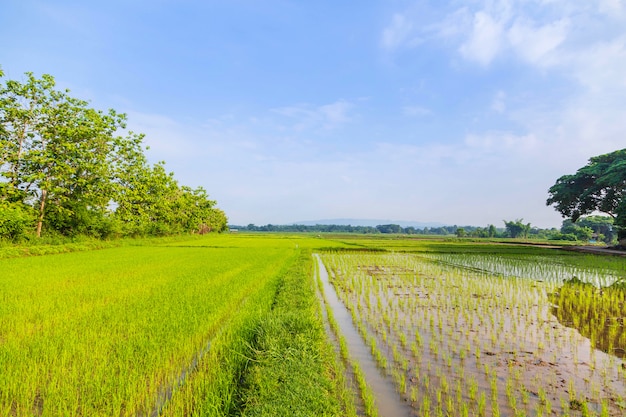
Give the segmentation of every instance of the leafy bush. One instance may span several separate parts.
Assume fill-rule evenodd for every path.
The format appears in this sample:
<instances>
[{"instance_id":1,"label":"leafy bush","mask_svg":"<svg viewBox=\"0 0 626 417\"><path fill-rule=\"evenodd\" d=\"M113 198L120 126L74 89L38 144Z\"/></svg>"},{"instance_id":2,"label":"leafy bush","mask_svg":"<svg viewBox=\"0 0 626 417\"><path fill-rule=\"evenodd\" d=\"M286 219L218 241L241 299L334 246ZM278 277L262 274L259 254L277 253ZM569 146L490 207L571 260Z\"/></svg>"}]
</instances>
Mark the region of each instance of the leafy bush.
<instances>
[{"instance_id":1,"label":"leafy bush","mask_svg":"<svg viewBox=\"0 0 626 417\"><path fill-rule=\"evenodd\" d=\"M578 241L578 239L576 235L572 233L560 233L558 232L548 238L551 240L572 241Z\"/></svg>"},{"instance_id":2,"label":"leafy bush","mask_svg":"<svg viewBox=\"0 0 626 417\"><path fill-rule=\"evenodd\" d=\"M26 208L20 205L5 203L0 203L0 239L12 241L17 241L27 236L29 231L33 230L33 227L35 219L33 214Z\"/></svg>"}]
</instances>

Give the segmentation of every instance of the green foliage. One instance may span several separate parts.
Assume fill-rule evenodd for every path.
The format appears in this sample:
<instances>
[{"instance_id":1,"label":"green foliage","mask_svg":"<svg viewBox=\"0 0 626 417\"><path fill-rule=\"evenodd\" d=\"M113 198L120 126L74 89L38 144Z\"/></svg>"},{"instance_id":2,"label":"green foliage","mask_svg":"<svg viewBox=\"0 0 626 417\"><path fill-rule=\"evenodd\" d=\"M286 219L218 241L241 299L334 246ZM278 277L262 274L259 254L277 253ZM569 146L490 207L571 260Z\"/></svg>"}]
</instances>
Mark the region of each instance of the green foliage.
<instances>
[{"instance_id":1,"label":"green foliage","mask_svg":"<svg viewBox=\"0 0 626 417\"><path fill-rule=\"evenodd\" d=\"M392 233L397 234L402 233L403 230L402 227L396 224L387 224L385 225L380 225L376 226L376 229L381 233Z\"/></svg>"},{"instance_id":2,"label":"green foliage","mask_svg":"<svg viewBox=\"0 0 626 417\"><path fill-rule=\"evenodd\" d=\"M126 127L126 115L111 110L104 112L89 107L87 102L71 97L68 90L56 91L54 78L46 74L39 79L29 72L25 82L9 80L0 89L0 185L0 202L23 204L36 214L35 233L39 238L43 233L69 236L86 235L105 238L127 235L168 235L186 232L221 231L226 230L226 218L223 212L214 208L215 201L209 200L205 190L179 186L171 173L167 173L162 162L152 166L148 164L142 148L143 136L130 132L123 137L117 134Z\"/></svg>"},{"instance_id":3,"label":"green foliage","mask_svg":"<svg viewBox=\"0 0 626 417\"><path fill-rule=\"evenodd\" d=\"M574 234L570 233L563 233L560 232L556 233L550 237L550 240L554 240L571 241L573 242L578 241L578 237Z\"/></svg>"},{"instance_id":4,"label":"green foliage","mask_svg":"<svg viewBox=\"0 0 626 417\"><path fill-rule=\"evenodd\" d=\"M567 219L563 222L561 229L561 233L565 235L573 235L576 240L587 242L592 238L594 231L589 227L574 223L571 220Z\"/></svg>"},{"instance_id":5,"label":"green foliage","mask_svg":"<svg viewBox=\"0 0 626 417\"><path fill-rule=\"evenodd\" d=\"M559 178L549 190L550 196L547 201L547 205L554 205L557 211L565 217L571 218L574 222L582 216L598 211L608 214L615 219L615 225L619 228L618 232L621 238L626 237L626 148L606 154L590 158L588 164L581 168L573 175L565 175Z\"/></svg>"},{"instance_id":6,"label":"green foliage","mask_svg":"<svg viewBox=\"0 0 626 417\"><path fill-rule=\"evenodd\" d=\"M589 216L581 217L577 220L577 224L583 227L587 227L593 230L598 236L598 240L602 240L608 244L612 243L616 236L614 232L614 218L607 216L599 216L595 215L593 216Z\"/></svg>"},{"instance_id":7,"label":"green foliage","mask_svg":"<svg viewBox=\"0 0 626 417\"><path fill-rule=\"evenodd\" d=\"M334 355L327 344L325 331L320 320L319 304L315 294L312 278L310 253L305 252L288 272L284 274L272 311L261 319L255 331L253 350L255 354L251 361L244 379L245 389L242 393L240 414L244 416L338 416L343 415L340 405L337 399L336 386L333 381L334 367Z\"/></svg>"},{"instance_id":8,"label":"green foliage","mask_svg":"<svg viewBox=\"0 0 626 417\"><path fill-rule=\"evenodd\" d=\"M600 290L591 284L582 281L576 277L574 277L565 281L557 291L549 295L550 300L554 305L551 312L560 322L570 327L574 327L583 335L592 341L593 347L622 358L626 356L626 346L623 322L623 306L626 299L626 289L622 280Z\"/></svg>"},{"instance_id":9,"label":"green foliage","mask_svg":"<svg viewBox=\"0 0 626 417\"><path fill-rule=\"evenodd\" d=\"M260 226L252 224L246 226L241 226L233 225L229 226L229 229L259 232L284 232L288 233L297 232L320 233L350 233L367 235L378 234L398 234L419 235L438 236L455 235L459 227L455 225L449 226L416 228L412 226L404 228L398 225L393 224L389 225L379 225L375 227L369 226L334 225L275 225L271 224ZM470 226L461 227L466 231L466 235L473 237L486 238L500 237L503 229L499 230L493 225L489 225L485 228Z\"/></svg>"},{"instance_id":10,"label":"green foliage","mask_svg":"<svg viewBox=\"0 0 626 417\"><path fill-rule=\"evenodd\" d=\"M18 203L9 203L0 201L0 240L17 241L27 236L33 225L35 220L29 208Z\"/></svg>"},{"instance_id":11,"label":"green foliage","mask_svg":"<svg viewBox=\"0 0 626 417\"><path fill-rule=\"evenodd\" d=\"M531 229L531 223L524 224L522 219L517 219L514 221L504 221L505 225L506 231L509 237L516 238L521 238L519 237L527 238L529 233Z\"/></svg>"}]
</instances>

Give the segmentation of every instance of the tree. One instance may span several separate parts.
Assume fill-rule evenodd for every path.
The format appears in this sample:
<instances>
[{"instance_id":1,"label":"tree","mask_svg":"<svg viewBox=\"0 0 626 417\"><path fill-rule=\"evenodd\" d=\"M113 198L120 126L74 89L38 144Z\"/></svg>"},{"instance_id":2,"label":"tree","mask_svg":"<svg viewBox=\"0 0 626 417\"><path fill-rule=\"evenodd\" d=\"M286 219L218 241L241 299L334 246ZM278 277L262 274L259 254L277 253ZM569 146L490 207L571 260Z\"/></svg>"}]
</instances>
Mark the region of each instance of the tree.
<instances>
[{"instance_id":1,"label":"tree","mask_svg":"<svg viewBox=\"0 0 626 417\"><path fill-rule=\"evenodd\" d=\"M515 238L522 237L526 238L531 228L531 223L524 224L522 219L517 219L514 221L504 221L505 225L506 232L510 237Z\"/></svg>"},{"instance_id":2,"label":"tree","mask_svg":"<svg viewBox=\"0 0 626 417\"><path fill-rule=\"evenodd\" d=\"M597 234L599 240L603 240L605 243L610 244L613 240L615 235L613 226L614 222L613 218L606 216L587 216L579 218L576 223L582 227L587 227L593 230L593 232Z\"/></svg>"},{"instance_id":3,"label":"tree","mask_svg":"<svg viewBox=\"0 0 626 417\"><path fill-rule=\"evenodd\" d=\"M581 168L574 175L565 175L557 179L556 183L548 190L550 196L547 200L546 205L554 205L556 210L564 217L569 218L575 223L581 216L598 212L604 212L614 219L620 241L626 238L626 148L609 153L590 158L588 164Z\"/></svg>"},{"instance_id":4,"label":"tree","mask_svg":"<svg viewBox=\"0 0 626 417\"><path fill-rule=\"evenodd\" d=\"M383 225L379 225L375 227L380 233L389 234L397 234L402 233L402 227L396 224L387 224Z\"/></svg>"},{"instance_id":5,"label":"tree","mask_svg":"<svg viewBox=\"0 0 626 417\"><path fill-rule=\"evenodd\" d=\"M608 216L587 216L581 217L575 222L570 219L565 219L562 224L561 233L566 234L571 234L576 236L578 240L584 240L588 241L592 238L594 233L597 235L597 239L603 241L608 244L612 242L614 236L613 229L613 219Z\"/></svg>"},{"instance_id":6,"label":"tree","mask_svg":"<svg viewBox=\"0 0 626 417\"><path fill-rule=\"evenodd\" d=\"M594 230L589 227L578 224L573 222L569 219L563 220L562 226L560 232L565 235L572 235L576 237L576 240L584 241L588 241L593 237Z\"/></svg>"},{"instance_id":7,"label":"tree","mask_svg":"<svg viewBox=\"0 0 626 417\"><path fill-rule=\"evenodd\" d=\"M30 226L39 238L44 230L68 236L83 234L99 237L123 234L153 234L158 235L188 232L224 231L228 226L224 212L214 207L215 203L202 188L194 189L179 185L172 173L165 172L164 163L149 165L142 146L143 135L131 132L121 137L116 133L126 127L126 115L111 110L104 112L90 108L87 102L71 97L68 90L56 91L54 78L47 74L38 79L31 73L26 73L26 82L9 80L0 87L0 238L15 240L23 235Z\"/></svg>"},{"instance_id":8,"label":"tree","mask_svg":"<svg viewBox=\"0 0 626 417\"><path fill-rule=\"evenodd\" d=\"M70 97L67 91L56 91L54 77L45 75L38 79L28 72L26 83L9 80L0 91L0 123L2 127L2 140L0 144L0 174L7 179L2 190L2 198L10 202L23 202L33 207L37 214L36 235L41 236L44 221L53 218L62 223L78 211L103 210L109 202L108 182L109 176L107 158L112 150L112 133L124 124L125 117L112 111L106 114L87 107L87 102Z\"/></svg>"},{"instance_id":9,"label":"tree","mask_svg":"<svg viewBox=\"0 0 626 417\"><path fill-rule=\"evenodd\" d=\"M34 223L34 216L31 210L25 205L18 203L9 203L0 199L0 239L5 239L11 241L16 241L27 235L29 231Z\"/></svg>"}]
</instances>

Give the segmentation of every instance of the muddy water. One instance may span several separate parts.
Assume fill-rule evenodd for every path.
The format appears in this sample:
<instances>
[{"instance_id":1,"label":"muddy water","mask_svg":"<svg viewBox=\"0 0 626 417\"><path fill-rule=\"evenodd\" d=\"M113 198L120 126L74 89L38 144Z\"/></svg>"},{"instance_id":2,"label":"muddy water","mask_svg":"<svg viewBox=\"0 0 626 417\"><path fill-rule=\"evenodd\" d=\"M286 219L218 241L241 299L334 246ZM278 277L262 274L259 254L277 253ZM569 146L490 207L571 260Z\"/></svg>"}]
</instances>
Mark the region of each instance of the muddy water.
<instances>
[{"instance_id":1,"label":"muddy water","mask_svg":"<svg viewBox=\"0 0 626 417\"><path fill-rule=\"evenodd\" d=\"M411 407L398 394L392 381L383 374L377 367L368 347L364 342L353 323L351 316L348 310L339 299L334 288L330 283L327 270L318 255L315 255L319 265L319 273L327 303L331 308L342 334L346 340L350 357L357 361L366 378L367 383L375 397L375 401L380 417L409 417L415 415Z\"/></svg>"}]
</instances>

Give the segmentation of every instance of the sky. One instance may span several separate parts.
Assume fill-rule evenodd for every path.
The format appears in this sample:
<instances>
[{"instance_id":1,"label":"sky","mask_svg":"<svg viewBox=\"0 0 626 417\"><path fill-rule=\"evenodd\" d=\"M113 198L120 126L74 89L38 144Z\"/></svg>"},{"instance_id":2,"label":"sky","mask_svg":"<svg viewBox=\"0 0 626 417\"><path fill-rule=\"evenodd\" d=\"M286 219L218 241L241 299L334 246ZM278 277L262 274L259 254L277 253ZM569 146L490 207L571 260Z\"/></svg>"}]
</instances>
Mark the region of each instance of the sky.
<instances>
[{"instance_id":1,"label":"sky","mask_svg":"<svg viewBox=\"0 0 626 417\"><path fill-rule=\"evenodd\" d=\"M298 1L284 0L114 0L91 2L72 0L3 0L0 6L0 65L7 79L25 80L24 72L54 75L59 89L69 88L74 97L88 100L93 108L127 113L129 130L144 133L150 162L164 161L181 185L205 188L234 225L288 224L299 221L336 218L381 219L504 227L503 220L522 219L540 228L559 227L563 218L546 203L549 189L561 175L572 174L594 156L626 147L626 0L429 0Z\"/></svg>"}]
</instances>

